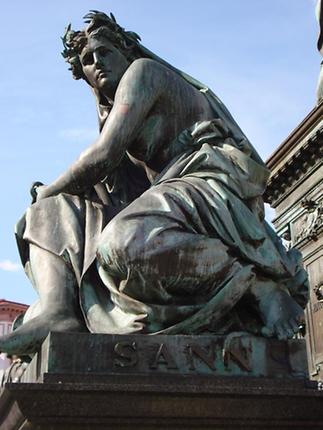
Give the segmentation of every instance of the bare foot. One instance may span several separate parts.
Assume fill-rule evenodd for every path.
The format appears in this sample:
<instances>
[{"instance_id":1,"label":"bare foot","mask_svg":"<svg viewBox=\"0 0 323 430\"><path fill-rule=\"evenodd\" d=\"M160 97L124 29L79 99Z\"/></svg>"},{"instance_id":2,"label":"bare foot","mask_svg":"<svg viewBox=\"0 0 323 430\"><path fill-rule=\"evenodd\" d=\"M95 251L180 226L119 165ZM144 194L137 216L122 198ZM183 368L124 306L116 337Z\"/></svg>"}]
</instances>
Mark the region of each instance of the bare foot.
<instances>
[{"instance_id":1,"label":"bare foot","mask_svg":"<svg viewBox=\"0 0 323 430\"><path fill-rule=\"evenodd\" d=\"M285 290L277 288L266 295L260 300L259 305L260 311L265 325L262 329L262 334L267 337L276 337L281 340L285 340L291 338L300 331L300 327L304 322L304 311L289 294Z\"/></svg>"},{"instance_id":2,"label":"bare foot","mask_svg":"<svg viewBox=\"0 0 323 430\"><path fill-rule=\"evenodd\" d=\"M10 354L25 355L37 352L50 331L67 332L81 332L88 331L84 323L73 317L62 315L46 315L42 314L30 320L8 335L0 337L0 351Z\"/></svg>"}]
</instances>

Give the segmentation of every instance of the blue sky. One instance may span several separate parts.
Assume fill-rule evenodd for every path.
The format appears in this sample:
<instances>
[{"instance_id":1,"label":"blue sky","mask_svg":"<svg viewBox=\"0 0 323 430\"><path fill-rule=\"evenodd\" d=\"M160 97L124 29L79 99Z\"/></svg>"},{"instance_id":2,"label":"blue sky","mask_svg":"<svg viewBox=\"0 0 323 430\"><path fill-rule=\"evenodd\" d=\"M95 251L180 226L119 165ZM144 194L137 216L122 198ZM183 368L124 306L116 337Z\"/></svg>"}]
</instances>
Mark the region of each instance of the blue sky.
<instances>
[{"instance_id":1,"label":"blue sky","mask_svg":"<svg viewBox=\"0 0 323 430\"><path fill-rule=\"evenodd\" d=\"M73 80L60 53L62 49L60 38L66 25L71 21L75 29L83 28L82 17L90 9L113 12L121 26L141 34L143 44L174 65L208 85L221 97L245 132L264 158L268 157L315 105L315 92L319 69L320 57L316 49L317 28L314 11L314 0L110 0L75 0L48 2L37 0L12 0L2 3L0 89L1 137L0 168L2 203L0 230L0 297L30 304L36 297L20 265L13 232L15 223L30 203L29 189L32 182L38 180L48 183L56 178L96 136L97 126L95 107L91 92L84 82Z\"/></svg>"}]
</instances>

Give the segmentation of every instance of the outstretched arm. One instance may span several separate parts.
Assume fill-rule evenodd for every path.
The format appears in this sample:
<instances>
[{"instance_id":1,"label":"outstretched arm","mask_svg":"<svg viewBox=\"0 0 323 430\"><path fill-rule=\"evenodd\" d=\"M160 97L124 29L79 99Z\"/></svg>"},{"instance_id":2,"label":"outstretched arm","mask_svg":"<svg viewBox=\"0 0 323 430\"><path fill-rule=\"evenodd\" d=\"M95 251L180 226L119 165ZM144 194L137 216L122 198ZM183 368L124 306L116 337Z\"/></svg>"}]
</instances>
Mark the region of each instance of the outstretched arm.
<instances>
[{"instance_id":1,"label":"outstretched arm","mask_svg":"<svg viewBox=\"0 0 323 430\"><path fill-rule=\"evenodd\" d=\"M98 139L80 155L79 159L71 165L69 169L55 181L40 191L38 199L56 195L62 192L73 194L80 194L90 187L96 184L114 170L119 164L124 156L127 149L134 139L138 129L145 119L148 113L158 98L163 84L162 74L153 61L144 59L140 59L131 64L122 78L118 87L115 97L114 105Z\"/></svg>"}]
</instances>

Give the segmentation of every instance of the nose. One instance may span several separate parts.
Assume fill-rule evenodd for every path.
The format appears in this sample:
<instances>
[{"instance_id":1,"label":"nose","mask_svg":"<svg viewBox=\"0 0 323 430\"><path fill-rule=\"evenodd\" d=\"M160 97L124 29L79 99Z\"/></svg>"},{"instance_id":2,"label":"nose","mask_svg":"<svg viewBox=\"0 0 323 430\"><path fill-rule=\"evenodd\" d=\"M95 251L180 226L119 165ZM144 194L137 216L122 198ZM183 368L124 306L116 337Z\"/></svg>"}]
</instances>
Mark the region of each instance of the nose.
<instances>
[{"instance_id":1,"label":"nose","mask_svg":"<svg viewBox=\"0 0 323 430\"><path fill-rule=\"evenodd\" d=\"M99 67L100 66L102 65L102 59L99 53L98 52L94 52L93 55L94 62L95 66Z\"/></svg>"}]
</instances>

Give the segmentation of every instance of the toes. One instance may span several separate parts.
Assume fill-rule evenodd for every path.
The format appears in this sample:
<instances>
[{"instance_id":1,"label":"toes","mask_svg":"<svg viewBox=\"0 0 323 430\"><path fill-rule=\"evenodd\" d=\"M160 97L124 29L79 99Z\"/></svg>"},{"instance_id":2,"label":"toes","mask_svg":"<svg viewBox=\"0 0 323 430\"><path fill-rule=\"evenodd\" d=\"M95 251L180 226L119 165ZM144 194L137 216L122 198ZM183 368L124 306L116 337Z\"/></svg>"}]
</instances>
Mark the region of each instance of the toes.
<instances>
[{"instance_id":1,"label":"toes","mask_svg":"<svg viewBox=\"0 0 323 430\"><path fill-rule=\"evenodd\" d=\"M295 334L299 332L299 325L294 318L289 321L281 321L281 320L275 323L274 327L272 327L264 326L261 330L261 334L265 337L269 338L273 337L277 337L280 340L285 340L293 338Z\"/></svg>"},{"instance_id":2,"label":"toes","mask_svg":"<svg viewBox=\"0 0 323 430\"><path fill-rule=\"evenodd\" d=\"M290 322L286 322L284 323L283 324L284 328L287 335L287 338L290 339L294 337L294 331L293 327L288 323Z\"/></svg>"},{"instance_id":3,"label":"toes","mask_svg":"<svg viewBox=\"0 0 323 430\"><path fill-rule=\"evenodd\" d=\"M278 339L281 340L286 340L287 338L287 333L285 328L282 322L277 322L275 325L275 331Z\"/></svg>"},{"instance_id":4,"label":"toes","mask_svg":"<svg viewBox=\"0 0 323 430\"><path fill-rule=\"evenodd\" d=\"M263 326L261 330L261 334L265 337L269 338L273 337L274 333L273 329L268 327L269 326Z\"/></svg>"},{"instance_id":5,"label":"toes","mask_svg":"<svg viewBox=\"0 0 323 430\"><path fill-rule=\"evenodd\" d=\"M289 321L290 326L292 329L295 335L296 334L298 333L300 329L299 327L299 323L297 323L297 321L293 318L292 317Z\"/></svg>"},{"instance_id":6,"label":"toes","mask_svg":"<svg viewBox=\"0 0 323 430\"><path fill-rule=\"evenodd\" d=\"M285 340L290 339L294 337L294 331L290 324L286 321L280 321L275 324L275 331L279 340Z\"/></svg>"},{"instance_id":7,"label":"toes","mask_svg":"<svg viewBox=\"0 0 323 430\"><path fill-rule=\"evenodd\" d=\"M305 315L303 311L302 313L298 314L296 318L295 318L298 324L299 325L297 326L302 325L305 323Z\"/></svg>"}]
</instances>

